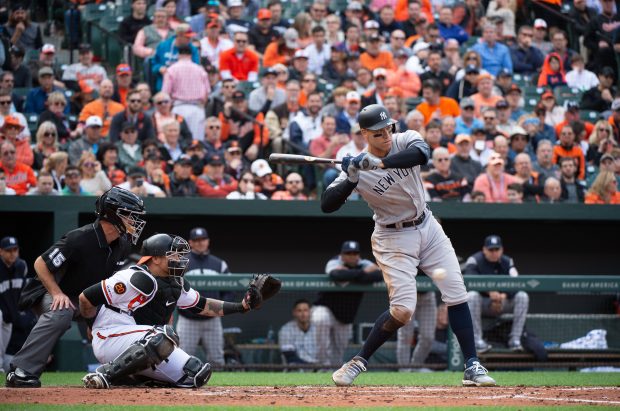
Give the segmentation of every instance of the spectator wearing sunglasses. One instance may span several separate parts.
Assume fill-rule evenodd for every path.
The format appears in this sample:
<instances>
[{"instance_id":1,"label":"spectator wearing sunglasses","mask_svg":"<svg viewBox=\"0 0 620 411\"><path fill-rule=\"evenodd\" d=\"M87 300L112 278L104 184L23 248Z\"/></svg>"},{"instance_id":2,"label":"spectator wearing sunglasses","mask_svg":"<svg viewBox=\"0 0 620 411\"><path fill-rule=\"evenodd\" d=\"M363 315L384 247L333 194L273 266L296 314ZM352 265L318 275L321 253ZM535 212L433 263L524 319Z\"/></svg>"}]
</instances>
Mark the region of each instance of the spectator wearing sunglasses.
<instances>
[{"instance_id":1,"label":"spectator wearing sunglasses","mask_svg":"<svg viewBox=\"0 0 620 411\"><path fill-rule=\"evenodd\" d=\"M32 187L36 186L36 178L31 167L18 161L16 155L16 149L13 143L9 141L5 141L0 144L0 169L4 174L4 180L7 187L13 189L17 195L23 195Z\"/></svg>"},{"instance_id":2,"label":"spectator wearing sunglasses","mask_svg":"<svg viewBox=\"0 0 620 411\"><path fill-rule=\"evenodd\" d=\"M34 159L32 148L30 146L30 139L20 138L20 135L24 128L24 127L16 116L10 114L3 117L3 122L0 128L0 140L10 141L16 148L16 160L30 166L32 166Z\"/></svg>"},{"instance_id":3,"label":"spectator wearing sunglasses","mask_svg":"<svg viewBox=\"0 0 620 411\"><path fill-rule=\"evenodd\" d=\"M139 142L155 137L155 130L151 118L143 112L143 103L140 92L136 89L128 91L126 98L126 109L114 115L111 122L109 136L111 142L118 142L121 138L122 126L127 122L133 123L137 134Z\"/></svg>"},{"instance_id":4,"label":"spectator wearing sunglasses","mask_svg":"<svg viewBox=\"0 0 620 411\"><path fill-rule=\"evenodd\" d=\"M101 164L96 160L95 155L91 152L84 152L78 164L78 167L81 173L82 178L80 182L80 186L83 191L96 195L100 195L104 192L110 189L112 185L106 174L102 169Z\"/></svg>"},{"instance_id":5,"label":"spectator wearing sunglasses","mask_svg":"<svg viewBox=\"0 0 620 411\"><path fill-rule=\"evenodd\" d=\"M75 124L69 120L65 112L65 108L67 107L67 101L65 96L61 91L56 91L49 94L47 98L47 109L40 114L38 122L38 127L40 127L42 123L49 121L55 125L58 136L58 141L61 143L65 143L70 139L78 137L78 132L74 130ZM0 97L1 102L2 97Z\"/></svg>"},{"instance_id":6,"label":"spectator wearing sunglasses","mask_svg":"<svg viewBox=\"0 0 620 411\"><path fill-rule=\"evenodd\" d=\"M8 90L4 90L0 89L0 128L4 122L4 117L10 114L17 118L19 122L23 127L22 131L18 135L18 139L23 140L30 140L31 135L29 130L27 126L27 121L24 115L19 112L15 111L11 112L12 101L10 92Z\"/></svg>"}]
</instances>

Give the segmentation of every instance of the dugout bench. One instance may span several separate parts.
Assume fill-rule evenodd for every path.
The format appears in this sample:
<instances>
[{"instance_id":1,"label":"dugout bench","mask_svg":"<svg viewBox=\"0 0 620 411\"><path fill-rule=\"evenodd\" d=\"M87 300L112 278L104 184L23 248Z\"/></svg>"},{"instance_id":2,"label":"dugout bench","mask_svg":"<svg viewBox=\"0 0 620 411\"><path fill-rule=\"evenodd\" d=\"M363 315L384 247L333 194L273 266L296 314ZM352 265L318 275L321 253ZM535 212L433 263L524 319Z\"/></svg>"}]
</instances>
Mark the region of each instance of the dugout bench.
<instances>
[{"instance_id":1,"label":"dugout bench","mask_svg":"<svg viewBox=\"0 0 620 411\"><path fill-rule=\"evenodd\" d=\"M348 346L346 355L354 355L362 344L358 326L363 323L372 324L378 314L387 307L386 288L384 282L370 285L340 285L328 280L325 275L276 274L283 282L281 293L263 306L259 312L243 315L226 317L225 327L238 327L242 331L235 336L235 347L241 354L244 364L226 365L227 369L241 369L272 370L293 368L282 363L277 344L267 339L269 329L274 330L276 335L279 328L290 319L290 310L294 299L305 297L311 301L317 291L362 291L372 296L373 310L359 313L354 324L354 341ZM552 368L571 369L600 366L611 366L620 367L620 316L612 313L610 308L609 312L580 314L550 313L529 313L525 327L546 342L562 343L584 336L589 330L601 328L607 330L607 350L567 350L555 348L548 349L549 357L548 362L537 362L529 352L517 353L501 348L496 348L480 356L486 366L491 369L515 369ZM529 292L532 301L536 299L536 295L558 295L589 294L599 296L617 295L620 291L620 276L597 276L523 275L515 278L504 276L485 276L465 276L468 290L488 291L493 290ZM87 365L96 361L81 337L74 322L73 328L62 338L55 351L55 368L61 370L85 370ZM200 290L237 291L240 295L246 289L250 274L233 274L235 275L187 276L194 288ZM400 367L395 363L395 341L389 341L370 359L374 369L396 369ZM462 370L463 361L456 338L448 338L448 364L425 364L428 368L439 369ZM419 291L437 290L428 277L419 277L417 282ZM501 319L510 320L511 314L504 314Z\"/></svg>"}]
</instances>

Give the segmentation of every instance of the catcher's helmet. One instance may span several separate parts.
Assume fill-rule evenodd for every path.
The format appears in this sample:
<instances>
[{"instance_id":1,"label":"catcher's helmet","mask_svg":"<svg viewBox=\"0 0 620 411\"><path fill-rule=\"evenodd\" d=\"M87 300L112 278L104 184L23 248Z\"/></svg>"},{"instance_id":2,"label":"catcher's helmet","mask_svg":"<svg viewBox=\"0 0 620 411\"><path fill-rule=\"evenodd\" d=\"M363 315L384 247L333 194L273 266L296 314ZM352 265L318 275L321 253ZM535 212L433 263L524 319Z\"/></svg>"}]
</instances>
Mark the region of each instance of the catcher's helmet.
<instances>
[{"instance_id":1,"label":"catcher's helmet","mask_svg":"<svg viewBox=\"0 0 620 411\"><path fill-rule=\"evenodd\" d=\"M378 104L372 104L363 108L360 112L358 119L360 128L363 129L373 130L373 131L382 129L397 123L397 121L391 118L386 108Z\"/></svg>"},{"instance_id":2,"label":"catcher's helmet","mask_svg":"<svg viewBox=\"0 0 620 411\"><path fill-rule=\"evenodd\" d=\"M182 277L184 274L189 263L188 255L190 251L189 243L181 237L162 233L153 235L142 242L141 254L144 256L140 259L139 264L145 264L152 256L167 256L169 275L175 277Z\"/></svg>"},{"instance_id":3,"label":"catcher's helmet","mask_svg":"<svg viewBox=\"0 0 620 411\"><path fill-rule=\"evenodd\" d=\"M112 224L122 233L131 235L131 242L135 245L143 229L146 222L139 217L145 214L143 200L132 192L115 186L101 195L96 202L96 213L99 218Z\"/></svg>"}]
</instances>

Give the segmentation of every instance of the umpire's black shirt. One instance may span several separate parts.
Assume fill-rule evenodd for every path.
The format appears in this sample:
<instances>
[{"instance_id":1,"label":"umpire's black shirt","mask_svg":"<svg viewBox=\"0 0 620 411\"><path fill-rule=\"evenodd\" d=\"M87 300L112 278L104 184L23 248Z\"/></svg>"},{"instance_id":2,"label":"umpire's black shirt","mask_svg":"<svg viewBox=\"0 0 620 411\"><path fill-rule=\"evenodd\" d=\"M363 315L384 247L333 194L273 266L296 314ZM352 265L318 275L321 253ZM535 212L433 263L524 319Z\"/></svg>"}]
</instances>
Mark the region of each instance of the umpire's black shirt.
<instances>
[{"instance_id":1,"label":"umpire's black shirt","mask_svg":"<svg viewBox=\"0 0 620 411\"><path fill-rule=\"evenodd\" d=\"M130 251L130 244L122 237L108 244L101 226L97 221L67 233L41 256L52 274L53 273L60 288L69 298L76 298L86 288L109 277L123 266L126 258Z\"/></svg>"}]
</instances>

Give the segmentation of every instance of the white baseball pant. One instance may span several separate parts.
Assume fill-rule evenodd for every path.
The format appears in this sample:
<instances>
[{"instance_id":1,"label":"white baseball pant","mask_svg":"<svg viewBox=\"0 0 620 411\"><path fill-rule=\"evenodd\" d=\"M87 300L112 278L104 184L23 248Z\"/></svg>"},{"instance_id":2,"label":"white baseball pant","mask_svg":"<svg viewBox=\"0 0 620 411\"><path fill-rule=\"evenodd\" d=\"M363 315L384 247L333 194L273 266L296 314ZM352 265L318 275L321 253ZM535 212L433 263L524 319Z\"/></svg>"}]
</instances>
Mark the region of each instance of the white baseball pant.
<instances>
[{"instance_id":1,"label":"white baseball pant","mask_svg":"<svg viewBox=\"0 0 620 411\"><path fill-rule=\"evenodd\" d=\"M316 356L318 364L328 365L339 364L342 362L345 351L352 336L352 324L344 324L337 320L332 312L328 307L322 306L313 306L311 313L311 325L316 328Z\"/></svg>"},{"instance_id":2,"label":"white baseball pant","mask_svg":"<svg viewBox=\"0 0 620 411\"><path fill-rule=\"evenodd\" d=\"M194 320L179 316L176 328L180 341L180 348L190 355L198 357L198 347L200 343L206 352L206 361L212 364L224 364L224 343L222 322L220 317L215 317L204 320Z\"/></svg>"},{"instance_id":3,"label":"white baseball pant","mask_svg":"<svg viewBox=\"0 0 620 411\"><path fill-rule=\"evenodd\" d=\"M424 363L430 352L435 338L435 334L437 314L437 305L434 291L418 294L414 317L416 322L412 321L398 329L397 336L396 358L399 365L406 366L410 364L420 365ZM411 356L411 349L416 323L418 328L418 336L413 354Z\"/></svg>"}]
</instances>

